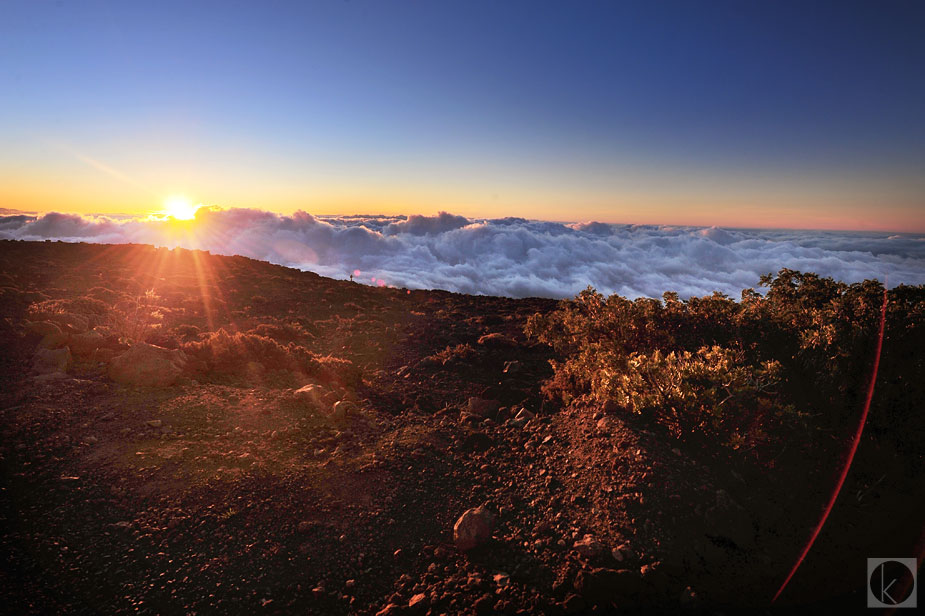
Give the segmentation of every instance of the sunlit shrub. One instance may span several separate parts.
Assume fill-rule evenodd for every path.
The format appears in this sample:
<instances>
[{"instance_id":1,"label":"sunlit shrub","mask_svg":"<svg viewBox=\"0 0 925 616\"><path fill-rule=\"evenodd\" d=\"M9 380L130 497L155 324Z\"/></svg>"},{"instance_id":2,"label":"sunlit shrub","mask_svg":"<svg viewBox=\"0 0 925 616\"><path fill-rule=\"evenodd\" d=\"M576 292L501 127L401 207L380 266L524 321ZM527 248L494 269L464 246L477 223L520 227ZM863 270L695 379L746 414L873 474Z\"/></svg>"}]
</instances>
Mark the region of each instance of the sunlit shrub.
<instances>
[{"instance_id":1,"label":"sunlit shrub","mask_svg":"<svg viewBox=\"0 0 925 616\"><path fill-rule=\"evenodd\" d=\"M142 293L132 296L117 303L113 310L109 312L109 321L107 325L123 340L128 343L144 341L162 327L165 310L160 304L160 297L152 288Z\"/></svg>"},{"instance_id":2,"label":"sunlit shrub","mask_svg":"<svg viewBox=\"0 0 925 616\"><path fill-rule=\"evenodd\" d=\"M186 343L181 347L201 368L202 372L235 376L246 376L249 372L248 363L257 362L267 370L284 370L302 374L341 385L354 386L361 380L361 372L349 361L331 357L321 357L294 343L283 345L268 337L247 333L229 333L222 328L200 340Z\"/></svg>"},{"instance_id":3,"label":"sunlit shrub","mask_svg":"<svg viewBox=\"0 0 925 616\"><path fill-rule=\"evenodd\" d=\"M811 441L815 430L843 432L859 414L870 382L885 288L876 280L848 285L814 274L785 270L761 278L764 294L747 288L738 303L721 294L684 300L674 293L666 293L661 301L650 299L629 300L615 295L607 298L589 288L551 313L533 316L525 327L527 335L552 347L558 356L552 361L553 375L542 387L546 395L619 405L631 412L648 416L679 437L711 436L735 448L754 450L774 439L793 438L796 433ZM922 349L925 344L925 287L900 286L888 293L883 353L871 419L873 431L890 432L900 441L925 422L917 406L925 393L920 375L925 373Z\"/></svg>"}]
</instances>

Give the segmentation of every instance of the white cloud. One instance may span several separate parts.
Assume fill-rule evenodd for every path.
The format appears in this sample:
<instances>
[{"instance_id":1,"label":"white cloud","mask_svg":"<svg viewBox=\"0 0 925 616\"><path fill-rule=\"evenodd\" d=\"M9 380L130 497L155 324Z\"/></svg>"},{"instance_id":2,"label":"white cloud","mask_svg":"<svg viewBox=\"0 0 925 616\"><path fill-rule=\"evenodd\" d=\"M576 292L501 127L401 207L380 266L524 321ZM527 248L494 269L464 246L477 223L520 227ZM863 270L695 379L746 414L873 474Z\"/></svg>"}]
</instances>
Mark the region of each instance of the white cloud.
<instances>
[{"instance_id":1,"label":"white cloud","mask_svg":"<svg viewBox=\"0 0 925 616\"><path fill-rule=\"evenodd\" d=\"M889 284L925 284L925 235L854 232L766 231L686 227L619 225L590 222L569 225L516 218L473 220L443 212L436 216L381 216L317 217L301 211L287 217L257 209L201 209L186 233L164 221L124 218L90 217L57 213L34 216L18 215L0 216L0 239L54 239L108 243L131 242L209 250L216 254L239 254L343 279L359 269L358 280L412 288L438 288L467 293L518 296L570 297L589 285L606 294L658 297L671 289L686 297L720 291L737 298L742 289L756 286L760 275L786 268L813 272L847 282L888 278Z\"/></svg>"}]
</instances>

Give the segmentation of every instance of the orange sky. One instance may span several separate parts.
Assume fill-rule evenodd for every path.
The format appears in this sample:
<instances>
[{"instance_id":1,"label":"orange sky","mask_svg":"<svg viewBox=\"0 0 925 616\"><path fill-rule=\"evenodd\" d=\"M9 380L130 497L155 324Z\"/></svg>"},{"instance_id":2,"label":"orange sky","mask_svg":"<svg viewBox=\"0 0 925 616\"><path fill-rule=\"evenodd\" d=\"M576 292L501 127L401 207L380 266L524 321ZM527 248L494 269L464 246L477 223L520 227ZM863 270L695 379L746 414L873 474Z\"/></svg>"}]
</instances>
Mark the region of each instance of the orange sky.
<instances>
[{"instance_id":1,"label":"orange sky","mask_svg":"<svg viewBox=\"0 0 925 616\"><path fill-rule=\"evenodd\" d=\"M39 169L17 169L15 175L0 168L0 207L30 211L147 215L163 209L166 198L181 194L194 203L227 207L250 207L286 213L301 209L314 214L431 214L444 210L476 219L512 216L543 220L717 226L748 228L791 228L869 230L925 232L925 209L912 198L879 198L879 186L847 181L835 193L811 181L797 179L791 184L778 180L711 187L705 178L675 178L675 185L660 182L658 177L640 180L613 178L582 183L545 181L541 178L531 187L529 177L491 182L484 186L458 178L417 183L409 179L381 177L353 182L335 179L323 184L319 178L289 176L260 177L261 170L252 170L250 174L220 173L220 169L204 168L198 178L191 171L172 171L122 169L97 159L76 158L63 168Z\"/></svg>"}]
</instances>

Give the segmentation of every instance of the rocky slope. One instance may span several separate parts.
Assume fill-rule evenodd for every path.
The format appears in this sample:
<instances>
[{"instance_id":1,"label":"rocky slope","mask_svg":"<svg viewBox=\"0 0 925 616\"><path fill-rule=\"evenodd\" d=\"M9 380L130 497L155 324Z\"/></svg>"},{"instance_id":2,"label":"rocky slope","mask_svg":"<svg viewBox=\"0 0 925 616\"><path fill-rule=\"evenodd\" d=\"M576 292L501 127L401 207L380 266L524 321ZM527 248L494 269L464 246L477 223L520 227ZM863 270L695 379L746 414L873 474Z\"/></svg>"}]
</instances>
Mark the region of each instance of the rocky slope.
<instances>
[{"instance_id":1,"label":"rocky slope","mask_svg":"<svg viewBox=\"0 0 925 616\"><path fill-rule=\"evenodd\" d=\"M732 463L717 450L685 447L637 418L577 405L562 407L540 397L540 385L549 375L550 350L527 341L522 330L528 316L555 308L554 302L367 287L246 259L147 247L0 242L2 472L0 593L8 613L533 614L766 606L813 525L827 489L806 481L807 469L784 469L773 475ZM481 505L489 514L470 543L454 541L454 525L464 512ZM856 583L829 592L853 601ZM832 471L824 462L813 467L820 477Z\"/></svg>"}]
</instances>

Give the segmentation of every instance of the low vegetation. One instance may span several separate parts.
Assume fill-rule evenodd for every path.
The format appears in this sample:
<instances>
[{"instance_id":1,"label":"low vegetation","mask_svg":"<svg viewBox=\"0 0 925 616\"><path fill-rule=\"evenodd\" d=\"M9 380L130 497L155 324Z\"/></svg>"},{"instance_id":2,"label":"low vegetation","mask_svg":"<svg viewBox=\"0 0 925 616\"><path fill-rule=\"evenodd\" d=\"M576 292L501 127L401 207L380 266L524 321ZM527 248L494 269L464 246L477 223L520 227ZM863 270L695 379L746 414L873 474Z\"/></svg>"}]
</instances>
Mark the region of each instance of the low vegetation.
<instances>
[{"instance_id":1,"label":"low vegetation","mask_svg":"<svg viewBox=\"0 0 925 616\"><path fill-rule=\"evenodd\" d=\"M763 294L748 288L738 302L721 294L681 301L675 293L666 293L662 301L644 298L631 301L616 295L606 297L589 288L551 313L534 315L525 327L528 336L552 346L559 358L552 361L554 376L543 386L547 396L589 401L652 418L679 439L711 438L767 461L783 440L809 445L825 432L839 432L860 414L873 368L882 310L886 301L884 344L870 429L896 435L921 433L923 419L916 406L925 394L921 380L911 376L925 373L920 350L925 338L925 287L900 286L888 291L877 280L849 285L813 274L784 269L761 279ZM901 437L896 445L909 449L915 444Z\"/></svg>"}]
</instances>

